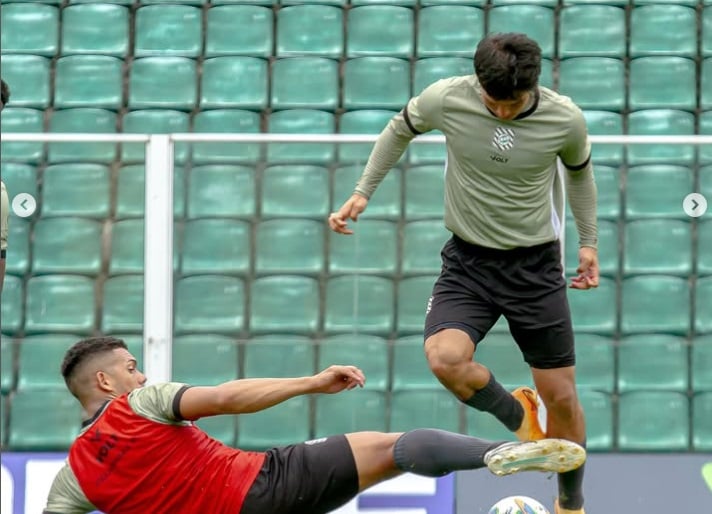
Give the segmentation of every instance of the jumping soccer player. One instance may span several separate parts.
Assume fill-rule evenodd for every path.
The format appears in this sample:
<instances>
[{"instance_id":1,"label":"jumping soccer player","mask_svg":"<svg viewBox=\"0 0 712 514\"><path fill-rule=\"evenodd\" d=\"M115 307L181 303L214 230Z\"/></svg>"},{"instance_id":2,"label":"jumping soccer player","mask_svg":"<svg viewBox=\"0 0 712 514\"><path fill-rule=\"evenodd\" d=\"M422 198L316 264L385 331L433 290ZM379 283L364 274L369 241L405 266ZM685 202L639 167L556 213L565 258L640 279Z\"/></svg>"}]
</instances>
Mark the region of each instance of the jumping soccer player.
<instances>
[{"instance_id":1,"label":"jumping soccer player","mask_svg":"<svg viewBox=\"0 0 712 514\"><path fill-rule=\"evenodd\" d=\"M563 195L557 172L558 159L565 168L565 188L579 235L579 266L570 286L575 289L597 288L599 281L597 246L596 193L587 128L582 112L571 100L537 84L541 69L540 45L522 33L489 34L478 45L474 58L475 75L447 78L430 85L391 120L378 139L353 195L329 219L330 228L338 233L351 234L347 221L356 221L384 176L396 163L414 137L437 128L447 137L447 161L445 177L445 225L453 235L442 250L442 271L433 288L425 320L425 351L431 370L444 385L463 402L476 409L492 413L521 440L533 440L545 437L538 420L537 393L548 411L546 437L560 437L583 444L585 440L584 415L576 393L574 338L561 261L559 230L563 212ZM502 314L532 373L537 391L522 387L509 394L484 365L473 361L475 349ZM559 495L556 507L559 514L583 514L583 467L559 475Z\"/></svg>"},{"instance_id":2,"label":"jumping soccer player","mask_svg":"<svg viewBox=\"0 0 712 514\"><path fill-rule=\"evenodd\" d=\"M59 472L52 485L44 514L83 514L98 509L107 514L321 514L345 504L360 491L405 472L438 477L460 469L488 468L496 474L503 475L526 470L562 472L581 466L586 457L584 448L565 440L550 439L534 442L494 442L438 430L424 429L401 433L362 432L335 436L262 452L243 451L225 446L196 427L193 421L202 417L224 414L245 414L263 410L296 396L317 393L332 394L364 385L365 376L354 366L332 366L313 376L300 378L235 380L213 387L194 387L174 382L143 387L147 378L137 369L136 361L122 340L110 337L96 337L80 341L67 351L61 369L69 390L77 397L89 418L70 449L66 465Z\"/></svg>"}]
</instances>

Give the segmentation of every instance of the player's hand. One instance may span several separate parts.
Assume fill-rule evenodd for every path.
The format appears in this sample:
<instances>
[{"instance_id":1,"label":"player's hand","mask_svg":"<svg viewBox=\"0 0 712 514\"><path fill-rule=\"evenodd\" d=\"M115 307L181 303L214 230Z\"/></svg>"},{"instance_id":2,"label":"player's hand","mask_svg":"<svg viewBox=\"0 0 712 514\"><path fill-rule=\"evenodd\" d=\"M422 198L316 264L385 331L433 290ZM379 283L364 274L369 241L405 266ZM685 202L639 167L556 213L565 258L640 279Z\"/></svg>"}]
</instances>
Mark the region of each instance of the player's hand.
<instances>
[{"instance_id":1,"label":"player's hand","mask_svg":"<svg viewBox=\"0 0 712 514\"><path fill-rule=\"evenodd\" d=\"M349 366L333 365L312 377L314 389L314 393L320 393L331 394L352 389L358 386L363 387L365 383L365 375L360 369L354 366Z\"/></svg>"},{"instance_id":2,"label":"player's hand","mask_svg":"<svg viewBox=\"0 0 712 514\"><path fill-rule=\"evenodd\" d=\"M338 233L348 235L353 234L353 230L349 229L347 225L347 220L357 221L358 217L365 209L368 203L368 199L361 195L355 193L346 201L338 211L331 213L328 219L329 225L332 230Z\"/></svg>"},{"instance_id":3,"label":"player's hand","mask_svg":"<svg viewBox=\"0 0 712 514\"><path fill-rule=\"evenodd\" d=\"M598 254L596 248L586 247L579 248L579 265L577 269L577 276L572 278L570 288L585 290L598 287L599 283L599 269Z\"/></svg>"}]
</instances>

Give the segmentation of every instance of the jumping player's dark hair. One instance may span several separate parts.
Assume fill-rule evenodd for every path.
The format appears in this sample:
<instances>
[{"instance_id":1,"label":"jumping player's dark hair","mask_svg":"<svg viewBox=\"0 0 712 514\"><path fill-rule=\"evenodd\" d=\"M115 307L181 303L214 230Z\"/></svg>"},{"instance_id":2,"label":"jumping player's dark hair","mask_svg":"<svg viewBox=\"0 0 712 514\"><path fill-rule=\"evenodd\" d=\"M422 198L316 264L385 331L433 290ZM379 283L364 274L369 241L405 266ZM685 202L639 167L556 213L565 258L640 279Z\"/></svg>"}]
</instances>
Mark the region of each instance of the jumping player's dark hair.
<instances>
[{"instance_id":1,"label":"jumping player's dark hair","mask_svg":"<svg viewBox=\"0 0 712 514\"><path fill-rule=\"evenodd\" d=\"M10 96L10 90L8 84L4 80L0 79L0 103L1 101L0 109L4 107L8 103Z\"/></svg>"},{"instance_id":2,"label":"jumping player's dark hair","mask_svg":"<svg viewBox=\"0 0 712 514\"><path fill-rule=\"evenodd\" d=\"M494 33L488 35L478 44L474 57L475 72L481 85L489 96L496 100L508 100L515 99L523 92L531 90L537 86L541 68L541 50L538 43L524 34L518 33Z\"/></svg>"},{"instance_id":3,"label":"jumping player's dark hair","mask_svg":"<svg viewBox=\"0 0 712 514\"><path fill-rule=\"evenodd\" d=\"M107 353L119 348L128 349L126 344L123 340L113 337L103 336L83 339L74 344L66 353L60 368L63 377L67 386L72 393L77 397L77 393L72 382L76 371L80 366L94 357Z\"/></svg>"}]
</instances>

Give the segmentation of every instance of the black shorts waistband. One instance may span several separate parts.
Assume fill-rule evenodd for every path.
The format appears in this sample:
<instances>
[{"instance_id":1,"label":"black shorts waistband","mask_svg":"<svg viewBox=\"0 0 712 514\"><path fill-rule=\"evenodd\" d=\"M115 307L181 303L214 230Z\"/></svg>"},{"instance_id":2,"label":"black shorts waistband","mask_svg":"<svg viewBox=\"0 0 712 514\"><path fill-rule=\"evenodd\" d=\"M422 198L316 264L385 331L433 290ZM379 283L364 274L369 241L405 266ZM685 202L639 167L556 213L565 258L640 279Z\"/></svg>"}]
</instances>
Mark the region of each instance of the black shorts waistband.
<instances>
[{"instance_id":1,"label":"black shorts waistband","mask_svg":"<svg viewBox=\"0 0 712 514\"><path fill-rule=\"evenodd\" d=\"M511 258L518 258L536 254L542 251L555 246L559 244L559 240L555 240L528 247L517 247L510 249L500 249L483 246L468 242L453 234L452 238L458 249L470 255L480 256L490 258L504 259Z\"/></svg>"}]
</instances>

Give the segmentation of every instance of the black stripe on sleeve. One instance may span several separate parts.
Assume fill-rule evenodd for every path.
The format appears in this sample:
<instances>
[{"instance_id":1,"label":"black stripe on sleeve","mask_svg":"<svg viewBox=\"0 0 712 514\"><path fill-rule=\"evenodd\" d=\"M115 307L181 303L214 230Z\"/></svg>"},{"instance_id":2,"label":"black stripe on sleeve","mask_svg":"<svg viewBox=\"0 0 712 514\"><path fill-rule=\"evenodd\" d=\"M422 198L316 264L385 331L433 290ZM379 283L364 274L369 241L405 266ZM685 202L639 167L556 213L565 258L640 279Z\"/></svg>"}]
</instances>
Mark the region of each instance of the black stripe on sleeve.
<instances>
[{"instance_id":1,"label":"black stripe on sleeve","mask_svg":"<svg viewBox=\"0 0 712 514\"><path fill-rule=\"evenodd\" d=\"M590 162L591 158L591 153L587 158L582 164L574 166L571 166L565 163L564 162L564 166L568 169L572 171L577 171L581 170L587 166Z\"/></svg>"},{"instance_id":2,"label":"black stripe on sleeve","mask_svg":"<svg viewBox=\"0 0 712 514\"><path fill-rule=\"evenodd\" d=\"M180 411L180 401L182 397L186 390L187 390L192 386L185 385L179 389L174 398L172 404L172 408L175 419L179 421L183 421L184 419Z\"/></svg>"},{"instance_id":3,"label":"black stripe on sleeve","mask_svg":"<svg viewBox=\"0 0 712 514\"><path fill-rule=\"evenodd\" d=\"M5 259L6 259L6 250L4 249L0 251L0 258Z\"/></svg>"},{"instance_id":4,"label":"black stripe on sleeve","mask_svg":"<svg viewBox=\"0 0 712 514\"><path fill-rule=\"evenodd\" d=\"M416 136L422 134L422 132L418 131L413 125L410 119L410 117L408 113L408 106L410 102L408 102L402 111L403 113L404 119L408 127Z\"/></svg>"}]
</instances>

